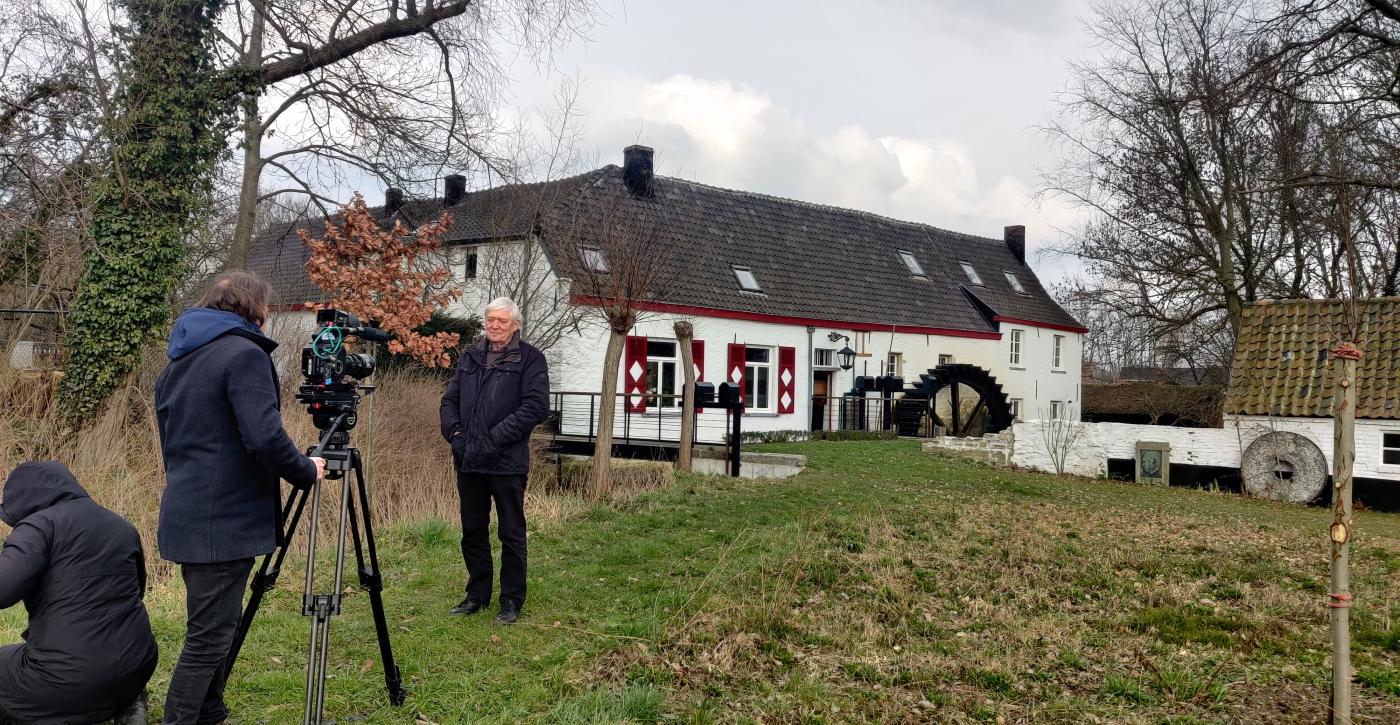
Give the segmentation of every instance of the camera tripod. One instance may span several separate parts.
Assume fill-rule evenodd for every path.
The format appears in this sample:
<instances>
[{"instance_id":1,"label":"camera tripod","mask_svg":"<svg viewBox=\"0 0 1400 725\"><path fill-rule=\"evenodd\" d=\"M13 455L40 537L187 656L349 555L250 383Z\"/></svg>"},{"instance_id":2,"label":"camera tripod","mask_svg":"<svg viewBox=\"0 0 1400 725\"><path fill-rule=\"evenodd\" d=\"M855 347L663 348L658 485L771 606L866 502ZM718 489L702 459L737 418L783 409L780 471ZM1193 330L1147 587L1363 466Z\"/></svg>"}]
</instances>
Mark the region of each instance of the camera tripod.
<instances>
[{"instance_id":1,"label":"camera tripod","mask_svg":"<svg viewBox=\"0 0 1400 725\"><path fill-rule=\"evenodd\" d=\"M340 614L347 527L354 544L360 584L369 594L389 699L393 706L403 705L405 696L401 675L393 656L382 597L382 582L372 524L368 491L359 450L349 446L349 432L345 429L347 420L353 421L353 409L341 412L330 424L317 446L307 454L326 459L326 480L341 480L341 502L338 521L333 587L330 594L314 594L315 562L322 480L308 488L293 490L280 510L281 520L287 522L277 550L265 556L259 570L252 578L249 598L225 664L225 678L231 672L251 624L266 593L274 588L297 526L309 499L311 508L308 536L308 556L303 594L302 615L313 618L310 635L303 725L320 725L324 707L331 618Z\"/></svg>"}]
</instances>

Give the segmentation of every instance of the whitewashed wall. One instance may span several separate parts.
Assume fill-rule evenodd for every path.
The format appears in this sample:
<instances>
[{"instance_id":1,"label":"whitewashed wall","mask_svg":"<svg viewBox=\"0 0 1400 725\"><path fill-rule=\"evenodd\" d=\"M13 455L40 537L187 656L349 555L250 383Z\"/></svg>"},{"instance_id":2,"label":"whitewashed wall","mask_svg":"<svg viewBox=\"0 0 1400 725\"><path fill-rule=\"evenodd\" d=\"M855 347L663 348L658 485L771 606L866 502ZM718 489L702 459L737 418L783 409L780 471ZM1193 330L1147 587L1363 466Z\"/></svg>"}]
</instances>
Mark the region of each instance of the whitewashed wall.
<instances>
[{"instance_id":1,"label":"whitewashed wall","mask_svg":"<svg viewBox=\"0 0 1400 725\"><path fill-rule=\"evenodd\" d=\"M1273 431L1287 431L1300 434L1312 440L1324 454L1330 468L1332 459L1332 419L1241 417L1227 420L1223 428L1213 429L1110 423L1080 423L1082 432L1066 460L1066 473L1084 476L1098 476L1106 474L1106 458L1135 458L1135 444L1140 441L1165 442L1171 445L1170 461L1174 463L1239 468L1242 452L1258 437ZM1357 421L1356 439L1357 455L1353 476L1400 481L1400 467L1380 465L1381 432L1400 432L1400 422L1389 424L1377 421ZM1013 427L1012 464L1037 470L1054 471L1054 466L1044 439L1044 421L1017 422Z\"/></svg>"}]
</instances>

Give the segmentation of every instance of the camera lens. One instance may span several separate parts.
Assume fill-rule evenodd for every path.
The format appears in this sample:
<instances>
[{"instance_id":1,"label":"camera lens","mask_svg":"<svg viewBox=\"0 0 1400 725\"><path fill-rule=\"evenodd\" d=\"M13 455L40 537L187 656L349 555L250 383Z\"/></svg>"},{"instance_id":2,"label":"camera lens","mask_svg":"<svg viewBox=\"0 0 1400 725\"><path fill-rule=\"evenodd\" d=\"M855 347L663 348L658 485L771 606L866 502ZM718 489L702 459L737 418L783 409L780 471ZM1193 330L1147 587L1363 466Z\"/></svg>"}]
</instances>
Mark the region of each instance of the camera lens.
<instances>
[{"instance_id":1,"label":"camera lens","mask_svg":"<svg viewBox=\"0 0 1400 725\"><path fill-rule=\"evenodd\" d=\"M344 364L344 372L348 375L354 378L361 379L368 377L374 372L375 366L375 361L372 355L364 353L354 353L345 355Z\"/></svg>"}]
</instances>

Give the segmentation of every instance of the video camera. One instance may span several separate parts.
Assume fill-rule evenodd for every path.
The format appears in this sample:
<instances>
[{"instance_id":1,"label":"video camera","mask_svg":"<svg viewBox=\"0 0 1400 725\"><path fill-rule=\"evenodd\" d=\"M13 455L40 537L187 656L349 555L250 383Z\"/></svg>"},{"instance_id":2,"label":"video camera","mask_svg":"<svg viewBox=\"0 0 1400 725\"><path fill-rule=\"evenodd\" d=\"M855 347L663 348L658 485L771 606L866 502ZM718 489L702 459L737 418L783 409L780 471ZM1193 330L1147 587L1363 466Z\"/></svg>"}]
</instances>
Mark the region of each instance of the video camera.
<instances>
[{"instance_id":1,"label":"video camera","mask_svg":"<svg viewBox=\"0 0 1400 725\"><path fill-rule=\"evenodd\" d=\"M375 370L375 360L372 354L347 352L345 340L352 337L371 342L387 342L391 336L388 332L371 326L365 326L353 315L333 308L317 311L316 328L309 343L302 351L301 370L304 380L295 398L305 404L318 430L328 430L344 415L338 426L339 431L349 431L357 422L356 407L360 397L357 391L358 382L370 376Z\"/></svg>"}]
</instances>

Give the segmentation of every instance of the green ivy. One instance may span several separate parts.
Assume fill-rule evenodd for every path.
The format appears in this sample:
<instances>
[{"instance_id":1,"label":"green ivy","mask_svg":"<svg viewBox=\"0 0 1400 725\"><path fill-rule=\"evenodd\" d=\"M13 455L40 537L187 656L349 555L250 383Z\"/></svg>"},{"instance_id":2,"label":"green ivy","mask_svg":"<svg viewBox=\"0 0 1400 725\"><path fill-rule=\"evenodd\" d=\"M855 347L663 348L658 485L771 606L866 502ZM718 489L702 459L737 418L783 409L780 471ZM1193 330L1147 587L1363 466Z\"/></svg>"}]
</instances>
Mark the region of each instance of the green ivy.
<instances>
[{"instance_id":1,"label":"green ivy","mask_svg":"<svg viewBox=\"0 0 1400 725\"><path fill-rule=\"evenodd\" d=\"M241 77L220 72L214 63L212 28L224 0L121 0L130 23L116 33L124 53L120 61L119 84L108 125L112 151L105 172L92 187L92 246L71 315L67 339L69 358L60 390L60 406L67 420L77 424L91 418L138 363L143 348L158 337L169 322L172 290L186 270L186 241L200 212L209 204L210 176L220 154L225 152L239 93L256 90Z\"/></svg>"}]
</instances>

